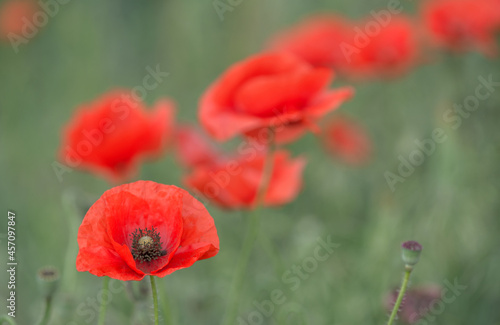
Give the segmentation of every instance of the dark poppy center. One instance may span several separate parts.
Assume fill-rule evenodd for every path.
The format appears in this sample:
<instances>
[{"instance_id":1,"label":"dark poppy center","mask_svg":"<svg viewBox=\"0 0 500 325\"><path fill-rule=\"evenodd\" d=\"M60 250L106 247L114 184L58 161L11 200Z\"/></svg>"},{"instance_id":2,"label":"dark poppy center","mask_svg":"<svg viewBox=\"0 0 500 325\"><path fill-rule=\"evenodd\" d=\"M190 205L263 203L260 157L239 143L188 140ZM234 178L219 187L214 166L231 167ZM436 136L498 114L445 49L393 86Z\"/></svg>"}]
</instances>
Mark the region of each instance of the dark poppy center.
<instances>
[{"instance_id":1,"label":"dark poppy center","mask_svg":"<svg viewBox=\"0 0 500 325\"><path fill-rule=\"evenodd\" d=\"M139 228L134 231L135 232L129 235L132 237L132 243L131 252L133 256L134 260L138 261L139 263L150 262L155 260L162 256L166 256L166 251L161 249L162 244L160 236L156 229L156 228L151 227L151 229L143 229Z\"/></svg>"}]
</instances>

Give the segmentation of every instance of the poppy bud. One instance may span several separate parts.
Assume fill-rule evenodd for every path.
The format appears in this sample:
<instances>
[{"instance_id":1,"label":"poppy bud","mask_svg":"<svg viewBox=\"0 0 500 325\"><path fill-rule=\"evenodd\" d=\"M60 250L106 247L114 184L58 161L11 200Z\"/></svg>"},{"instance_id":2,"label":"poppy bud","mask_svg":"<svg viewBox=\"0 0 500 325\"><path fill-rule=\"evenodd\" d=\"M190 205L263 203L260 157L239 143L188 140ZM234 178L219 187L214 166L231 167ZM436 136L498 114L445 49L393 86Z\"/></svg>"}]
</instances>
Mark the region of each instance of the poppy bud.
<instances>
[{"instance_id":1,"label":"poppy bud","mask_svg":"<svg viewBox=\"0 0 500 325\"><path fill-rule=\"evenodd\" d=\"M56 290L58 285L59 279L59 273L58 269L52 266L45 266L40 269L37 273L37 281L42 295L46 298L52 297Z\"/></svg>"},{"instance_id":2,"label":"poppy bud","mask_svg":"<svg viewBox=\"0 0 500 325\"><path fill-rule=\"evenodd\" d=\"M411 268L418 263L422 248L421 244L415 241L407 241L402 244L402 258L407 268Z\"/></svg>"}]
</instances>

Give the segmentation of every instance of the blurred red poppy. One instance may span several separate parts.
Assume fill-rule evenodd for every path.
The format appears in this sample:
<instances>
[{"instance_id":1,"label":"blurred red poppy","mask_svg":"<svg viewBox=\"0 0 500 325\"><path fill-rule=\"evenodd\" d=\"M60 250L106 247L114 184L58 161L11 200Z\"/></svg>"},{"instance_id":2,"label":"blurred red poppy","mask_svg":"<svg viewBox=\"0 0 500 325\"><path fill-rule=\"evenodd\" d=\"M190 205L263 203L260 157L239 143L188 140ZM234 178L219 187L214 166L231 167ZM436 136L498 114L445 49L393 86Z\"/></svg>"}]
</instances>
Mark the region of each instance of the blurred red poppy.
<instances>
[{"instance_id":1,"label":"blurred red poppy","mask_svg":"<svg viewBox=\"0 0 500 325\"><path fill-rule=\"evenodd\" d=\"M453 50L464 50L476 47L487 55L495 55L498 51L494 34L500 30L500 1L496 0L433 0L423 2L422 12L424 23L429 32L431 39L435 41L439 45L448 47Z\"/></svg>"},{"instance_id":2,"label":"blurred red poppy","mask_svg":"<svg viewBox=\"0 0 500 325\"><path fill-rule=\"evenodd\" d=\"M92 103L82 105L64 128L62 143L59 156L61 161L70 167L86 169L104 175L114 182L131 176L139 160L144 156L157 156L163 151L173 131L174 105L170 100L165 99L157 102L154 111L147 112L141 102L135 101L130 97L130 92L120 90L106 94Z\"/></svg>"},{"instance_id":3,"label":"blurred red poppy","mask_svg":"<svg viewBox=\"0 0 500 325\"><path fill-rule=\"evenodd\" d=\"M35 2L30 0L7 0L0 5L0 39L8 39L10 34L14 34L18 37L23 37L23 29L26 28L26 23L31 21L38 8Z\"/></svg>"},{"instance_id":4,"label":"blurred red poppy","mask_svg":"<svg viewBox=\"0 0 500 325\"><path fill-rule=\"evenodd\" d=\"M276 131L274 139L278 142L290 141L297 138L309 128L321 117L341 104L352 96L353 92L352 88L343 88L331 91L326 90L333 77L333 72L325 68L315 68L308 63L291 54L277 53L266 53L253 56L232 66L216 81L210 86L201 99L199 115L201 123L212 136L218 140L227 140L239 134L254 134L259 130L273 127Z\"/></svg>"},{"instance_id":5,"label":"blurred red poppy","mask_svg":"<svg viewBox=\"0 0 500 325\"><path fill-rule=\"evenodd\" d=\"M262 181L264 165L266 154L261 152L246 149L246 153L233 159L227 159L213 164L199 165L185 179L186 184L217 204L227 209L252 208L256 204L257 194ZM305 158L290 159L287 151L276 151L273 156L271 177L265 193L263 205L268 206L281 205L292 201L297 196L302 184L302 172L305 165Z\"/></svg>"},{"instance_id":6,"label":"blurred red poppy","mask_svg":"<svg viewBox=\"0 0 500 325\"><path fill-rule=\"evenodd\" d=\"M415 324L425 317L429 312L435 303L442 298L442 288L436 285L428 285L410 289L406 293L398 315L400 320L404 323L409 324ZM385 306L387 311L390 312L395 304L398 294L397 289L388 295L385 300Z\"/></svg>"},{"instance_id":7,"label":"blurred red poppy","mask_svg":"<svg viewBox=\"0 0 500 325\"><path fill-rule=\"evenodd\" d=\"M107 190L92 206L86 214L78 232L79 249L76 265L78 271L87 271L97 276L106 276L123 281L140 280L147 275L152 275L162 277L182 268L187 268L197 261L215 256L219 250L219 241L213 219L201 203L184 190L173 186L160 184L149 181L139 181Z\"/></svg>"},{"instance_id":8,"label":"blurred red poppy","mask_svg":"<svg viewBox=\"0 0 500 325\"><path fill-rule=\"evenodd\" d=\"M349 118L343 116L332 119L324 128L323 139L324 144L328 151L346 163L352 165L362 165L370 160L372 152L372 142L363 127Z\"/></svg>"},{"instance_id":9,"label":"blurred red poppy","mask_svg":"<svg viewBox=\"0 0 500 325\"><path fill-rule=\"evenodd\" d=\"M174 141L178 159L182 166L190 168L193 168L199 165L211 163L216 161L222 156L216 148L202 132L195 127L187 125L177 126Z\"/></svg>"},{"instance_id":10,"label":"blurred red poppy","mask_svg":"<svg viewBox=\"0 0 500 325\"><path fill-rule=\"evenodd\" d=\"M358 78L375 77L388 77L398 75L406 71L416 63L419 53L419 39L417 31L411 19L401 14L383 22L376 21L373 17L353 24L358 28L351 28L350 33L345 35L345 39L342 46L345 56L344 62L338 65L338 69L343 73L352 77Z\"/></svg>"},{"instance_id":11,"label":"blurred red poppy","mask_svg":"<svg viewBox=\"0 0 500 325\"><path fill-rule=\"evenodd\" d=\"M273 50L289 52L299 57L317 67L335 67L345 61L345 56L341 49L340 44L345 40L345 36L349 31L350 24L339 16L331 15L323 15L319 16L314 16L309 18L295 26L275 36L271 41L270 46Z\"/></svg>"}]
</instances>

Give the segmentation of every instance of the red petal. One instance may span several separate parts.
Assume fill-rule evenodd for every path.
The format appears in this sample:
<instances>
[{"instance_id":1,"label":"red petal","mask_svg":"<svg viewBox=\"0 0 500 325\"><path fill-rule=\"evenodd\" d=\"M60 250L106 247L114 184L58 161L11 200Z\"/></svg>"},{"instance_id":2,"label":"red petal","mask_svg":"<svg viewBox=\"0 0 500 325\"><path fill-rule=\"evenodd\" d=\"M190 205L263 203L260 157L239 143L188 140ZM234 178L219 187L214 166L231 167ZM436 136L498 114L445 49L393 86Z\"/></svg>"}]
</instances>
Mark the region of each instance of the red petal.
<instances>
[{"instance_id":1,"label":"red petal","mask_svg":"<svg viewBox=\"0 0 500 325\"><path fill-rule=\"evenodd\" d=\"M346 101L350 99L354 94L354 89L350 87L344 87L327 92L318 97L312 102L311 102L309 107L306 111L306 116L311 117L315 120L336 109L342 104Z\"/></svg>"},{"instance_id":2,"label":"red petal","mask_svg":"<svg viewBox=\"0 0 500 325\"><path fill-rule=\"evenodd\" d=\"M269 186L266 193L265 200L266 205L279 205L287 203L295 199L300 191L302 184L302 173L306 163L305 158L299 158L291 160L288 153L284 151L278 151L274 156L274 160L273 162L274 166Z\"/></svg>"},{"instance_id":3,"label":"red petal","mask_svg":"<svg viewBox=\"0 0 500 325\"><path fill-rule=\"evenodd\" d=\"M183 207L182 211L183 225L183 233L180 245L175 254L167 266L160 270L155 272L155 275L162 277L179 269L185 268L190 266L198 260L209 258L215 256L219 250L219 240L213 219L201 202L197 200L186 191L180 189L183 195Z\"/></svg>"},{"instance_id":4,"label":"red petal","mask_svg":"<svg viewBox=\"0 0 500 325\"><path fill-rule=\"evenodd\" d=\"M258 188L262 180L265 155L264 153L255 154L254 152L253 157L245 155L237 157L233 160L229 160L226 164L221 164L214 166L203 166L195 169L185 180L186 184L198 190L206 197L223 207L232 209L239 208L251 208L254 206ZM267 205L277 205L287 203L294 199L300 188L301 173L304 163L302 159L292 160L287 159L288 155L283 151L279 151L274 154L273 159L273 169L271 178L265 203Z\"/></svg>"},{"instance_id":5,"label":"red petal","mask_svg":"<svg viewBox=\"0 0 500 325\"><path fill-rule=\"evenodd\" d=\"M106 205L105 200L99 199L88 211L78 231L78 238L79 250L76 262L76 267L78 271L88 271L93 274L99 276L107 276L124 281L131 280L141 280L144 276L143 272L129 266L116 251L113 242L108 233L107 228L107 220L103 214L106 209Z\"/></svg>"},{"instance_id":6,"label":"red petal","mask_svg":"<svg viewBox=\"0 0 500 325\"><path fill-rule=\"evenodd\" d=\"M159 101L154 112L148 113L140 102L133 101L130 97L130 93L123 90L117 90L104 95L93 103L79 108L72 119L65 128L62 147L60 151L60 159L70 167L86 169L106 176L114 181L129 177L134 171L138 162L145 156L157 155L164 149L167 139L171 133L174 113L173 103L167 100Z\"/></svg>"},{"instance_id":7,"label":"red petal","mask_svg":"<svg viewBox=\"0 0 500 325\"><path fill-rule=\"evenodd\" d=\"M301 67L307 66L306 64L290 55L276 54L271 53L269 54L263 54L254 56L248 59L233 65L212 85L210 94L215 102L220 105L219 109L223 110L227 107L232 105L235 93L235 91L245 83L250 80L257 77L269 76L290 73Z\"/></svg>"},{"instance_id":8,"label":"red petal","mask_svg":"<svg viewBox=\"0 0 500 325\"><path fill-rule=\"evenodd\" d=\"M88 271L99 276L105 275L122 280L139 280L146 274L151 274L166 266L175 255L180 243L187 238L192 241L197 240L183 234L183 214L187 214L187 233L198 237L202 231L212 234L210 243L215 246L214 235L216 239L215 229L206 229L210 217L207 212L201 213L200 222L200 231L192 231L191 213L185 212L185 191L173 186L163 185L148 181L139 181L134 183L122 185L106 191L102 196L88 211L79 230L78 239L80 249L77 260L77 270L82 271ZM138 228L145 229L155 228L160 235L163 249L167 250L167 255L156 260L152 263L136 263L133 259L130 249L131 245L130 235ZM209 241L202 237L199 242Z\"/></svg>"},{"instance_id":9,"label":"red petal","mask_svg":"<svg viewBox=\"0 0 500 325\"><path fill-rule=\"evenodd\" d=\"M268 117L279 114L286 108L297 111L301 111L309 100L327 87L332 78L333 72L328 69L312 69L305 68L298 69L290 73L255 78L242 85L237 91L235 97L236 106L241 111L256 116Z\"/></svg>"},{"instance_id":10,"label":"red petal","mask_svg":"<svg viewBox=\"0 0 500 325\"><path fill-rule=\"evenodd\" d=\"M290 55L273 53L275 54L260 54L238 63L232 66L226 73L213 83L203 96L200 102L199 118L202 124L213 137L218 140L226 140L240 133L250 131L256 128L264 126L261 118L243 113L237 111L234 101L237 90L248 81L255 78L289 73L309 66L295 57Z\"/></svg>"},{"instance_id":11,"label":"red petal","mask_svg":"<svg viewBox=\"0 0 500 325\"><path fill-rule=\"evenodd\" d=\"M182 211L182 194L179 188L146 181L140 181L115 188L117 193L113 193L113 189L106 192L106 203L112 210L107 213L108 223L108 230L114 241L121 246L126 246L130 250L122 249L123 257L128 263L134 263L137 268L148 274L152 273L168 264L169 260L173 257L180 243L183 229ZM162 243L162 249L166 250L167 254L151 263L135 263L130 252L132 245L132 239L130 235L134 233L136 229L150 229L154 227L160 235Z\"/></svg>"}]
</instances>

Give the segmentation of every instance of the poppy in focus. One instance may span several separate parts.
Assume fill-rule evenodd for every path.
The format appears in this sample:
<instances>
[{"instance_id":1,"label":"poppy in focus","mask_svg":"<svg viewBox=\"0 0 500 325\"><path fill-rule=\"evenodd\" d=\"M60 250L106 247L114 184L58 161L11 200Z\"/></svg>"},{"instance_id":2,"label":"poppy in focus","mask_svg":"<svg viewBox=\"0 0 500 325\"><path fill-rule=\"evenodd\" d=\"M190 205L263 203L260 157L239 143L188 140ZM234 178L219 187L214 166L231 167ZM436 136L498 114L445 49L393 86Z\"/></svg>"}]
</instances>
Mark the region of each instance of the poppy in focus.
<instances>
[{"instance_id":1,"label":"poppy in focus","mask_svg":"<svg viewBox=\"0 0 500 325\"><path fill-rule=\"evenodd\" d=\"M113 91L90 103L81 106L64 128L62 144L59 155L60 161L70 167L89 170L105 176L114 182L132 176L138 162L143 156L158 156L164 149L173 132L174 105L170 100L164 99L157 102L153 111L147 112L142 103L131 99L130 92L122 91Z\"/></svg>"},{"instance_id":2,"label":"poppy in focus","mask_svg":"<svg viewBox=\"0 0 500 325\"><path fill-rule=\"evenodd\" d=\"M4 2L0 6L0 39L9 39L14 36L18 38L23 37L23 30L32 19L37 10L37 6L34 1L26 0L9 0Z\"/></svg>"},{"instance_id":3,"label":"poppy in focus","mask_svg":"<svg viewBox=\"0 0 500 325\"><path fill-rule=\"evenodd\" d=\"M163 277L177 270L189 267L197 261L215 256L219 249L219 241L213 219L203 205L183 189L173 186L160 184L149 181L138 181L133 183L122 185L108 190L94 203L85 216L78 232L78 241L79 249L76 265L78 271L87 271L97 276L106 276L123 281L140 280L147 275Z\"/></svg>"},{"instance_id":4,"label":"poppy in focus","mask_svg":"<svg viewBox=\"0 0 500 325\"><path fill-rule=\"evenodd\" d=\"M495 55L498 51L494 34L500 30L500 1L496 0L434 0L424 2L422 10L423 20L432 40L439 45L447 47L453 50L461 51L476 47L481 51L487 55Z\"/></svg>"},{"instance_id":5,"label":"poppy in focus","mask_svg":"<svg viewBox=\"0 0 500 325\"><path fill-rule=\"evenodd\" d=\"M262 182L264 166L266 157L266 153L248 150L248 153L232 158L227 158L212 164L198 165L185 179L186 184L220 206L228 209L251 208L256 205L257 195ZM272 170L269 182L265 192L262 204L266 206L275 206L285 204L295 199L300 190L302 182L302 174L305 163L304 158L291 159L287 151L275 151L272 157Z\"/></svg>"},{"instance_id":6,"label":"poppy in focus","mask_svg":"<svg viewBox=\"0 0 500 325\"><path fill-rule=\"evenodd\" d=\"M232 66L217 80L212 84L202 97L200 104L199 116L201 123L211 136L220 141L227 140L239 134L253 135L260 130L271 128L275 128L275 140L280 143L292 141L300 136L308 129L314 128L317 121L324 115L338 107L353 95L353 90L347 87L335 90L327 89L333 77L333 72L326 68L316 68L295 56L283 53L266 53L253 56Z\"/></svg>"},{"instance_id":7,"label":"poppy in focus","mask_svg":"<svg viewBox=\"0 0 500 325\"><path fill-rule=\"evenodd\" d=\"M370 160L372 152L372 142L363 127L345 116L333 118L325 127L323 134L323 141L326 148L331 154L348 164L353 165L362 165Z\"/></svg>"}]
</instances>

